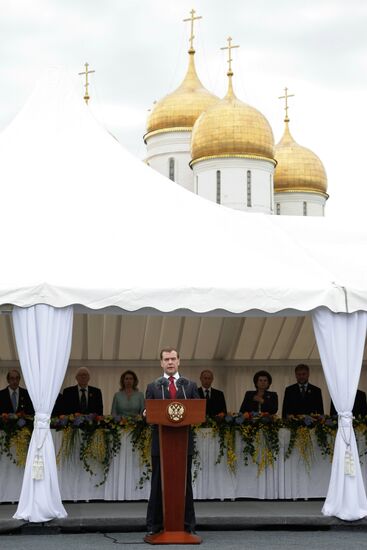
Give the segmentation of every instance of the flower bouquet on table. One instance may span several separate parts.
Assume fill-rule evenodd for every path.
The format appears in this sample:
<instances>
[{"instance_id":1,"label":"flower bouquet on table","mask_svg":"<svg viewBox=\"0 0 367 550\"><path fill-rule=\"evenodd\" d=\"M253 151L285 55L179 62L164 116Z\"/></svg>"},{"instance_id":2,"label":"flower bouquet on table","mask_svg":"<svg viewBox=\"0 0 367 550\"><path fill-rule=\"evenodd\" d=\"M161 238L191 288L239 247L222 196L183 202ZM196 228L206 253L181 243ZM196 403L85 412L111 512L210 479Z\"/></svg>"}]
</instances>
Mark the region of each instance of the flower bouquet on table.
<instances>
[{"instance_id":1,"label":"flower bouquet on table","mask_svg":"<svg viewBox=\"0 0 367 550\"><path fill-rule=\"evenodd\" d=\"M79 457L83 464L84 469L92 475L97 475L95 469L102 467L102 480L96 485L98 486L104 483L107 477L112 459L119 452L121 445L121 428L125 423L120 418L117 422L112 416L108 415L104 416L93 413L85 414L76 413L67 416L63 415L52 419L51 426L57 430L63 430L63 440L57 458L58 462L62 459L68 459L73 455L78 435L80 439Z\"/></svg>"},{"instance_id":2,"label":"flower bouquet on table","mask_svg":"<svg viewBox=\"0 0 367 550\"><path fill-rule=\"evenodd\" d=\"M236 446L236 427L240 425L241 419L239 413L220 413L212 419L213 425L213 436L217 436L219 441L219 452L216 460L216 464L219 464L224 456L226 456L227 466L233 474L236 470L237 461Z\"/></svg>"},{"instance_id":3,"label":"flower bouquet on table","mask_svg":"<svg viewBox=\"0 0 367 550\"><path fill-rule=\"evenodd\" d=\"M359 415L353 419L353 424L355 432L358 437L356 438L360 456L367 455L367 417ZM336 416L336 426L338 421ZM361 442L361 438L363 438L362 440Z\"/></svg>"},{"instance_id":4,"label":"flower bouquet on table","mask_svg":"<svg viewBox=\"0 0 367 550\"><path fill-rule=\"evenodd\" d=\"M0 454L4 454L14 463L19 466L25 466L29 443L30 441L33 429L33 416L27 416L22 412L17 413L2 413L0 416Z\"/></svg>"},{"instance_id":5,"label":"flower bouquet on table","mask_svg":"<svg viewBox=\"0 0 367 550\"><path fill-rule=\"evenodd\" d=\"M281 425L280 420L277 416L264 412L246 412L244 413L239 413L244 419L237 418L236 423L240 426L239 431L242 442L242 453L244 464L247 465L250 459L258 466L258 476L262 473L266 467L272 467L279 454L279 429Z\"/></svg>"},{"instance_id":6,"label":"flower bouquet on table","mask_svg":"<svg viewBox=\"0 0 367 550\"><path fill-rule=\"evenodd\" d=\"M78 440L80 445L79 450L79 456L85 470L92 475L97 475L94 470L102 468L102 480L96 485L99 486L105 482L109 471L112 459L117 455L121 447L121 432L132 433L133 450L142 446L141 440L144 430L148 431L145 422L141 416L131 417L104 415L103 416L92 413L86 414L76 413L69 415L62 415L52 418L50 426L58 431L62 430L63 436L61 446L57 456L57 461L68 460L74 455Z\"/></svg>"},{"instance_id":7,"label":"flower bouquet on table","mask_svg":"<svg viewBox=\"0 0 367 550\"><path fill-rule=\"evenodd\" d=\"M141 415L136 416L130 430L130 437L132 445L132 450L139 453L141 469L141 474L137 484L137 488L142 489L146 481L150 480L151 470L151 450L152 430L152 426L146 422L146 418Z\"/></svg>"},{"instance_id":8,"label":"flower bouquet on table","mask_svg":"<svg viewBox=\"0 0 367 550\"><path fill-rule=\"evenodd\" d=\"M328 456L332 457L337 423L333 417L317 414L310 414L308 415L289 415L287 419L283 420L283 427L290 429L290 438L287 450L285 454L285 459L289 458L295 448L297 449L307 469L310 470L311 465L314 458L314 452L312 435L315 435L317 442L323 456Z\"/></svg>"},{"instance_id":9,"label":"flower bouquet on table","mask_svg":"<svg viewBox=\"0 0 367 550\"><path fill-rule=\"evenodd\" d=\"M237 413L218 414L212 421L213 433L219 438L219 451L216 463L220 463L224 455L226 455L228 468L234 473L237 461L236 444L236 433L239 433L242 443L242 454L245 465L247 465L250 459L257 464L259 473L267 466L273 464L279 453L279 439L278 434L280 420L274 415L267 413L263 413L235 412Z\"/></svg>"}]
</instances>

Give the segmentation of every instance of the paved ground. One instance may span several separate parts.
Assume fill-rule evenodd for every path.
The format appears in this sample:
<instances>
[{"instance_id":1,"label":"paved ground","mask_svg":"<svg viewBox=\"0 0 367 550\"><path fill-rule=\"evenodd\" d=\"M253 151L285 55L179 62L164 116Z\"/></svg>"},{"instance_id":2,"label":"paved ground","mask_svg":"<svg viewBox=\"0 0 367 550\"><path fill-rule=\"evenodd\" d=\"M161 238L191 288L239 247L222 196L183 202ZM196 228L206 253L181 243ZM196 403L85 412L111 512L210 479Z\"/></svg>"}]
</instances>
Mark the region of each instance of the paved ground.
<instances>
[{"instance_id":1,"label":"paved ground","mask_svg":"<svg viewBox=\"0 0 367 550\"><path fill-rule=\"evenodd\" d=\"M203 537L203 543L199 546L180 546L186 549L200 548L204 550L233 550L237 549L252 550L286 550L290 549L305 550L323 549L338 550L345 550L349 548L356 550L365 550L367 546L366 533L357 531L339 531L225 531L199 532L198 534ZM120 533L104 534L95 533L91 534L62 534L51 536L33 535L0 535L0 550L66 550L111 550L121 547L125 549L135 549L150 548L142 541L142 533ZM178 548L178 546L168 545L163 548Z\"/></svg>"},{"instance_id":2,"label":"paved ground","mask_svg":"<svg viewBox=\"0 0 367 550\"><path fill-rule=\"evenodd\" d=\"M271 550L281 548L313 549L318 548L344 549L353 543L353 550L360 548L367 548L367 519L353 522L345 522L333 517L324 517L321 512L323 500L305 501L244 501L200 501L195 503L198 532L204 532L204 548L251 548ZM122 546L126 548L142 548L145 529L146 502L101 502L85 503L64 503L68 514L68 518L37 524L11 519L16 510L16 505L0 504L0 550L15 549L40 549L55 550L59 548L78 549L89 549Z\"/></svg>"}]
</instances>

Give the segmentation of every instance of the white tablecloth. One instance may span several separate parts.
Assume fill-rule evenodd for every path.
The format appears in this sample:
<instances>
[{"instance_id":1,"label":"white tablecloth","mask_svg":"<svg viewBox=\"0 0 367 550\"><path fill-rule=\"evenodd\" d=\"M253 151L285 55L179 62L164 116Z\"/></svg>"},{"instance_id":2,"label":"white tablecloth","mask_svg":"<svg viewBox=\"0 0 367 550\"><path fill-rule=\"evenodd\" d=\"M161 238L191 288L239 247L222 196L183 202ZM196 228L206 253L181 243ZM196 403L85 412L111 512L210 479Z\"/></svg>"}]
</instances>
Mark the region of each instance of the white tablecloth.
<instances>
[{"instance_id":1,"label":"white tablecloth","mask_svg":"<svg viewBox=\"0 0 367 550\"><path fill-rule=\"evenodd\" d=\"M289 431L284 429L280 431L280 454L273 468L269 467L259 475L257 466L251 463L245 467L242 459L241 448L242 444L238 436L236 442L238 461L235 475L230 472L224 456L220 464L215 464L219 449L219 441L212 437L211 429L203 429L197 435L197 446L199 453L200 466L193 489L195 499L233 499L240 498L273 499L321 498L326 496L330 476L331 466L329 458L323 458L316 442L314 444L314 459L309 473L295 448L290 458L284 459L289 439ZM77 448L71 459L60 464L58 470L60 489L63 500L143 500L148 498L150 486L147 482L142 490L137 487L142 471L140 464L139 454L132 452L129 435L123 434L120 453L113 459L105 485L95 487L101 479L101 467L95 477L84 471ZM3 454L0 458L0 502L15 502L19 499L24 469L16 466ZM56 454L61 446L62 432L53 432ZM366 462L363 454L361 459L363 477L366 487Z\"/></svg>"}]
</instances>

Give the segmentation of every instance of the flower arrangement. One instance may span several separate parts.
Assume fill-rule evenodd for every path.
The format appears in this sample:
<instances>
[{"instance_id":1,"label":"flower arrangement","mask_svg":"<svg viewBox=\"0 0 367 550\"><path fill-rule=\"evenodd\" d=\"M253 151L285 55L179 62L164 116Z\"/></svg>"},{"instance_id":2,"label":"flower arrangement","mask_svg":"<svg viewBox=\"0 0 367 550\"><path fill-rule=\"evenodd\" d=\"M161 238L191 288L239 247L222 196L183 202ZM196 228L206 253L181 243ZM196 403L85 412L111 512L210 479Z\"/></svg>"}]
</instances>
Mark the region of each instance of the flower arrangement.
<instances>
[{"instance_id":1,"label":"flower arrangement","mask_svg":"<svg viewBox=\"0 0 367 550\"><path fill-rule=\"evenodd\" d=\"M258 475L268 466L272 466L278 455L279 451L279 440L278 433L280 420L275 416L264 413L245 413L239 413L219 414L213 419L207 419L205 426L213 428L213 434L218 436L219 440L219 452L216 463L220 463L224 455L226 454L227 464L231 472L235 472L238 459L235 446L236 442L236 433L239 434L243 444L242 451L242 456L246 466L251 458L253 463L258 464Z\"/></svg>"},{"instance_id":2,"label":"flower arrangement","mask_svg":"<svg viewBox=\"0 0 367 550\"><path fill-rule=\"evenodd\" d=\"M117 455L121 447L121 432L143 432L141 427L144 423L141 417L125 417L119 416L113 417L109 415L101 416L92 413L85 415L78 413L69 416L63 415L52 419L51 426L57 430L63 430L63 439L61 447L57 457L58 461L63 459L68 460L72 454L76 441L77 434L79 433L80 439L80 451L79 455L85 470L92 475L97 475L96 468L102 467L102 478L100 482L95 485L101 486L106 480L110 467L112 459ZM140 443L140 438L135 436L135 448L133 443L133 451Z\"/></svg>"},{"instance_id":3,"label":"flower arrangement","mask_svg":"<svg viewBox=\"0 0 367 550\"><path fill-rule=\"evenodd\" d=\"M151 425L148 425L142 416L135 417L135 422L130 431L131 433L130 437L132 445L133 452L138 452L140 457L140 463L143 469L137 485L140 489L144 486L145 482L149 480L152 469L151 466L151 451L152 429Z\"/></svg>"},{"instance_id":4,"label":"flower arrangement","mask_svg":"<svg viewBox=\"0 0 367 550\"><path fill-rule=\"evenodd\" d=\"M338 423L337 417L331 417L323 415L313 414L309 415L304 415L290 416L282 422L283 427L288 428L290 432L290 439L287 450L285 454L285 458L289 458L296 447L307 469L310 470L314 455L312 433L314 433L319 447L323 456L329 456L332 460L335 437Z\"/></svg>"},{"instance_id":5,"label":"flower arrangement","mask_svg":"<svg viewBox=\"0 0 367 550\"><path fill-rule=\"evenodd\" d=\"M213 437L217 437L219 442L219 450L216 462L220 463L225 458L229 470L234 473L241 455L245 465L251 462L257 465L259 475L268 467L273 466L279 454L279 430L285 428L289 430L290 438L284 457L288 459L296 448L309 471L314 457L314 440L324 456L332 460L334 441L338 424L338 418L321 415L312 415L292 416L284 420L266 413L233 413L228 415L221 414L214 418L207 418L206 422L194 428L194 450L193 461L196 474L200 468L200 459L195 442L197 433L203 428L211 428ZM137 486L142 488L151 475L150 451L151 443L151 428L141 416L133 417L86 415L77 414L52 418L50 427L62 432L63 436L57 460L69 460L78 447L80 459L85 470L95 477L100 472L101 478L97 485L103 484L107 477L113 457L117 455L121 447L121 433L129 433L133 452L138 452L143 471ZM0 417L0 455L3 454L19 466L25 466L27 452L33 428L33 417L26 416L22 413L2 413ZM360 437L364 437L367 449L367 418L358 418L353 421L354 428ZM236 440L239 436L242 448L240 457L236 447Z\"/></svg>"},{"instance_id":6,"label":"flower arrangement","mask_svg":"<svg viewBox=\"0 0 367 550\"><path fill-rule=\"evenodd\" d=\"M367 418L365 418L358 416L360 417L355 418L353 422L353 426L356 433L363 437L364 437L365 446L365 450L364 454L367 454ZM333 417L330 419L335 422L336 428L337 426L337 417Z\"/></svg>"},{"instance_id":7,"label":"flower arrangement","mask_svg":"<svg viewBox=\"0 0 367 550\"><path fill-rule=\"evenodd\" d=\"M25 466L29 443L30 441L33 428L33 417L24 415L24 413L21 412L17 413L2 413L0 416L0 454L4 454L14 463L19 466ZM15 450L15 457L13 453Z\"/></svg>"}]
</instances>

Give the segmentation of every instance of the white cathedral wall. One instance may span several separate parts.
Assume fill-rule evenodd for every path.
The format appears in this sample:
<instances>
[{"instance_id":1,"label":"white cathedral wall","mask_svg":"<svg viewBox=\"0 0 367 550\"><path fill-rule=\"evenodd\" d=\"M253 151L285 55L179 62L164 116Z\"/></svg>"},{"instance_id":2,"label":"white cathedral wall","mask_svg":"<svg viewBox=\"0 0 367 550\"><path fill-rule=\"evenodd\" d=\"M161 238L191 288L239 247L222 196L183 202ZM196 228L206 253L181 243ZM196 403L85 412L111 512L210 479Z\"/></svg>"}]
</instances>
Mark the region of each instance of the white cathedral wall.
<instances>
[{"instance_id":1,"label":"white cathedral wall","mask_svg":"<svg viewBox=\"0 0 367 550\"><path fill-rule=\"evenodd\" d=\"M190 153L191 131L182 131L180 132L164 132L153 135L147 138L146 142L147 148L147 155L146 160L147 164L164 176L170 178L170 159L174 159L173 180L190 191L194 191L193 174L189 164L191 157Z\"/></svg>"},{"instance_id":2,"label":"white cathedral wall","mask_svg":"<svg viewBox=\"0 0 367 550\"><path fill-rule=\"evenodd\" d=\"M220 204L235 209L252 212L261 212L269 214L273 214L273 180L274 166L270 161L244 158L216 158L201 161L193 165L195 188L195 193L214 202L217 202L217 172L220 171ZM248 197L247 174L249 170L251 174L251 187L250 206L248 206Z\"/></svg>"},{"instance_id":3,"label":"white cathedral wall","mask_svg":"<svg viewBox=\"0 0 367 550\"><path fill-rule=\"evenodd\" d=\"M325 212L326 197L316 193L289 192L282 192L280 193L275 193L274 196L275 214L283 215L308 216L324 216Z\"/></svg>"}]
</instances>

